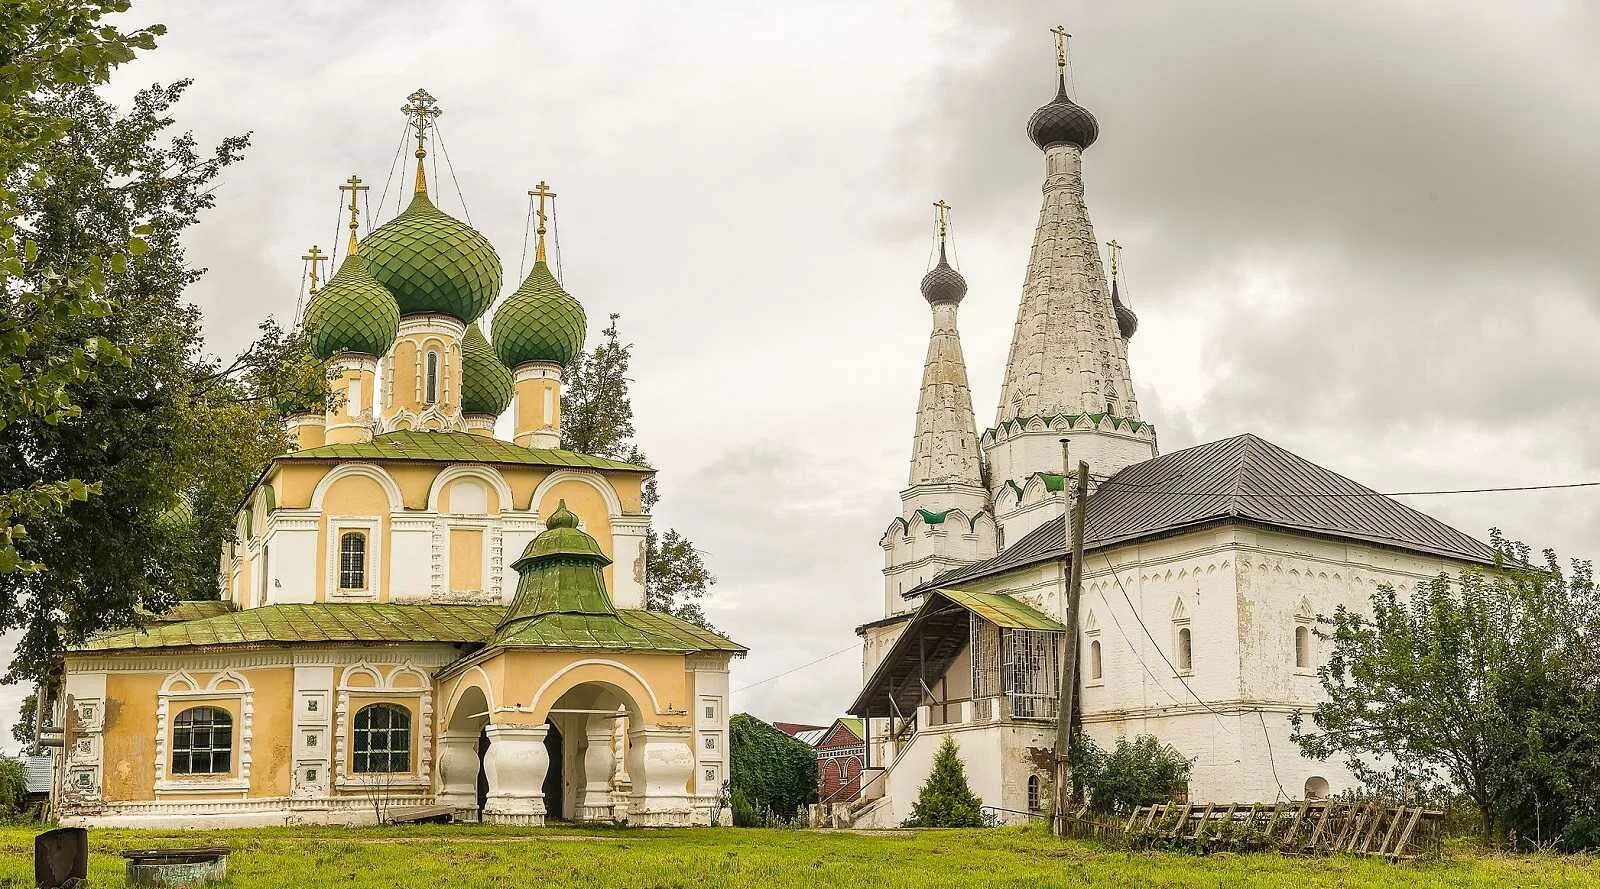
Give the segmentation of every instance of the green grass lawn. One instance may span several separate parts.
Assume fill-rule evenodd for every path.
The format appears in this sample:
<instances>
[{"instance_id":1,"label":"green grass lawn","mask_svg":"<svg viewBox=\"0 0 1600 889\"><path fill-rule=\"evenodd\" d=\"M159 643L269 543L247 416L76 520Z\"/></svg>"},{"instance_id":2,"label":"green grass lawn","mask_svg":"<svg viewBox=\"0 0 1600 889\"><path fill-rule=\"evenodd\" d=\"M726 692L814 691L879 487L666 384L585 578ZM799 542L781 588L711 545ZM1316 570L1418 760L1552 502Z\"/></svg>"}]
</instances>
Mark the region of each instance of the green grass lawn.
<instances>
[{"instance_id":1,"label":"green grass lawn","mask_svg":"<svg viewBox=\"0 0 1600 889\"><path fill-rule=\"evenodd\" d=\"M633 887L637 889L671 889L872 887L876 889L939 887L1375 887L1600 887L1600 861L1589 857L1483 857L1459 848L1440 861L1397 866L1356 858L1311 859L1262 855L1195 857L1181 854L1110 852L1090 843L1059 843L1040 828L906 832L868 834L736 829L651 830L552 828L540 829L455 825L373 829L293 828L197 832L91 830L91 886L122 886L120 849L220 844L232 847L231 887L478 889L524 886ZM0 826L0 887L32 887L32 828Z\"/></svg>"}]
</instances>

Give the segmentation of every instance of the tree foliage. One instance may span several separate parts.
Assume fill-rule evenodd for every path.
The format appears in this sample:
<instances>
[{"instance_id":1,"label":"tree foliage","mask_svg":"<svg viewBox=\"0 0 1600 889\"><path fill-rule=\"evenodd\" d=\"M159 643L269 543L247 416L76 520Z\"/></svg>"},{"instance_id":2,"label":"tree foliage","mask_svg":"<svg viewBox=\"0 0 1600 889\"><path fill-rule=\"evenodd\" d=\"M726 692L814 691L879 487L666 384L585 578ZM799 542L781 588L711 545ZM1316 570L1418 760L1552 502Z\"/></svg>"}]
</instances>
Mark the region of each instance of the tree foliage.
<instances>
[{"instance_id":1,"label":"tree foliage","mask_svg":"<svg viewBox=\"0 0 1600 889\"><path fill-rule=\"evenodd\" d=\"M159 25L128 30L103 23L106 17L127 11L129 3L113 0L16 0L0 6L0 433L22 421L55 424L78 415L75 386L95 368L127 360L115 343L92 337L63 342L46 336L61 324L104 315L109 310L102 299L109 275L126 266L129 256L148 248L128 225L106 249L66 259L47 254L29 229L33 214L24 192L39 193L56 185L42 158L58 146L71 129L69 118L38 97L73 88L87 89L107 81L113 68L133 59L138 50L151 49L164 28ZM26 479L0 479L0 575L40 571L43 566L18 550L30 537L36 520L55 514L99 491L94 485L70 475L39 473Z\"/></svg>"},{"instance_id":2,"label":"tree foliage","mask_svg":"<svg viewBox=\"0 0 1600 889\"><path fill-rule=\"evenodd\" d=\"M959 756L959 749L953 738L947 735L936 752L929 775L922 786L909 818L903 824L908 827L981 827L987 824L982 808L982 802L971 789L967 781L964 765Z\"/></svg>"},{"instance_id":3,"label":"tree foliage","mask_svg":"<svg viewBox=\"0 0 1600 889\"><path fill-rule=\"evenodd\" d=\"M1072 753L1071 762L1074 783L1083 790L1091 811L1103 814L1125 814L1140 806L1168 802L1181 790L1190 778L1193 760L1185 757L1175 748L1162 742L1155 735L1141 734L1131 741L1124 737L1117 738L1111 750L1107 752L1086 735L1080 735Z\"/></svg>"},{"instance_id":4,"label":"tree foliage","mask_svg":"<svg viewBox=\"0 0 1600 889\"><path fill-rule=\"evenodd\" d=\"M751 715L740 713L731 717L729 722L732 805L736 826L760 826L773 818L792 821L804 805L817 801L818 769L815 750Z\"/></svg>"},{"instance_id":5,"label":"tree foliage","mask_svg":"<svg viewBox=\"0 0 1600 889\"><path fill-rule=\"evenodd\" d=\"M1341 608L1326 622L1334 651L1318 675L1327 700L1312 711L1313 729L1297 714L1295 739L1308 757L1345 756L1356 776L1372 784L1399 775L1404 783L1419 788L1438 786L1467 795L1478 809L1483 843L1498 843L1504 829L1535 844L1554 840L1578 848L1596 843L1592 825L1600 824L1600 660L1594 640L1600 639L1600 609L1590 564L1576 561L1565 570L1552 551L1531 562L1529 549L1494 534L1497 562L1492 570L1437 576L1406 596L1389 586L1372 594L1370 616Z\"/></svg>"},{"instance_id":6,"label":"tree foliage","mask_svg":"<svg viewBox=\"0 0 1600 889\"><path fill-rule=\"evenodd\" d=\"M617 326L619 315L613 314L600 342L591 350L581 353L567 373L568 382L562 393L562 446L570 450L647 465L649 460L634 440L635 429L628 377L633 345L622 343ZM709 628L702 601L716 579L692 541L673 528L661 533L650 527L645 542L646 581L645 607ZM660 500L654 477L645 483L642 501L647 514Z\"/></svg>"}]
</instances>

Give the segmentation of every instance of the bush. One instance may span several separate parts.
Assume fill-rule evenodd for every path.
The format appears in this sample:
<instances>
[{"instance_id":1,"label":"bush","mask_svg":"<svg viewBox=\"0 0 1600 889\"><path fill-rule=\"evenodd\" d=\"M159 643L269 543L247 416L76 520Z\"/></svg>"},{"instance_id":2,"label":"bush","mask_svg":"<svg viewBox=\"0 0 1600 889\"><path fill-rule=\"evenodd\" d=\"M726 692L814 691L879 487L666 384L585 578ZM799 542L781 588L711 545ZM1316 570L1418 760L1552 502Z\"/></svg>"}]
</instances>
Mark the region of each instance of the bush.
<instances>
[{"instance_id":1,"label":"bush","mask_svg":"<svg viewBox=\"0 0 1600 889\"><path fill-rule=\"evenodd\" d=\"M813 749L752 716L740 713L730 718L731 798L736 826L766 826L774 820L793 821L803 807L817 799L818 771L816 755Z\"/></svg>"},{"instance_id":2,"label":"bush","mask_svg":"<svg viewBox=\"0 0 1600 889\"><path fill-rule=\"evenodd\" d=\"M0 756L0 818L14 818L22 813L27 786L25 768L21 760Z\"/></svg>"},{"instance_id":3,"label":"bush","mask_svg":"<svg viewBox=\"0 0 1600 889\"><path fill-rule=\"evenodd\" d=\"M1131 742L1124 738L1118 738L1112 750L1107 753L1086 735L1080 736L1071 756L1074 781L1086 794L1091 810L1099 813L1127 814L1137 807L1170 801L1189 779L1193 761L1151 734L1141 734Z\"/></svg>"},{"instance_id":4,"label":"bush","mask_svg":"<svg viewBox=\"0 0 1600 889\"><path fill-rule=\"evenodd\" d=\"M922 787L910 817L903 824L908 827L977 827L988 826L983 814L981 801L968 785L963 764L958 755L958 748L953 739L946 736L935 756L929 776Z\"/></svg>"}]
</instances>

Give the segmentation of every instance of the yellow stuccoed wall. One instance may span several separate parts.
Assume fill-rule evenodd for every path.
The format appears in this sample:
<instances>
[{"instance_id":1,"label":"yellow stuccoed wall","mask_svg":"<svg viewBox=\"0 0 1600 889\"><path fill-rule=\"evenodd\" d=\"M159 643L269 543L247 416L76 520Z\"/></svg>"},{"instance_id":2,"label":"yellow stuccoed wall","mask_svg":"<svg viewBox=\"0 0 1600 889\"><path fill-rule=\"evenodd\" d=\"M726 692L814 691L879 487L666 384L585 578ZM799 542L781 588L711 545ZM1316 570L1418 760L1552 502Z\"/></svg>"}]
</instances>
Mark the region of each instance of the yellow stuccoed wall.
<instances>
[{"instance_id":1,"label":"yellow stuccoed wall","mask_svg":"<svg viewBox=\"0 0 1600 889\"><path fill-rule=\"evenodd\" d=\"M340 517L379 519L379 535L384 545L380 546L378 564L368 563L369 585L375 572L379 601L387 601L389 588L389 566L391 547L387 545L389 537L389 500L381 485L375 480L360 476L347 476L336 481L329 489L324 499L323 512L319 519L319 529L316 565L327 566L331 545L330 524L336 526ZM316 573L317 601L327 601L329 594L327 572L319 569Z\"/></svg>"},{"instance_id":2,"label":"yellow stuccoed wall","mask_svg":"<svg viewBox=\"0 0 1600 889\"><path fill-rule=\"evenodd\" d=\"M549 490L538 505L539 515L547 520L563 501L580 519L580 527L597 541L603 553L609 558L615 559L610 515L604 497L592 486L581 481L571 480L558 483ZM608 591L615 588L613 573L614 565L607 565L604 569L604 578Z\"/></svg>"},{"instance_id":3,"label":"yellow stuccoed wall","mask_svg":"<svg viewBox=\"0 0 1600 889\"><path fill-rule=\"evenodd\" d=\"M106 706L103 736L103 798L110 802L154 799L156 717L160 690L170 672L109 673L106 685ZM293 668L282 667L237 671L252 687L252 772L248 794L252 797L277 797L289 794L291 766ZM226 710L234 716L234 752L231 775L237 775L241 762L240 734L242 727L239 696L224 691L214 696L187 696L173 699L169 705L166 743L167 769L170 779L172 724L183 710L198 706L215 706ZM203 689L213 674L201 672L191 674ZM222 794L223 798L236 798L237 794Z\"/></svg>"},{"instance_id":4,"label":"yellow stuccoed wall","mask_svg":"<svg viewBox=\"0 0 1600 889\"><path fill-rule=\"evenodd\" d=\"M589 681L615 685L635 701L646 724L662 726L690 726L690 681L683 654L636 652L603 652L588 656L570 651L507 650L479 665L492 686L493 695L485 694L495 708L526 708L519 712L495 712L490 720L500 724L542 725L552 705L569 689ZM482 685L481 675L474 669L441 683L439 725L447 726L454 715L453 709L467 687ZM560 672L559 678L535 701L539 689ZM655 711L645 686L652 690L663 712ZM578 661L596 661L572 669L561 672ZM644 680L643 686L629 671Z\"/></svg>"}]
</instances>

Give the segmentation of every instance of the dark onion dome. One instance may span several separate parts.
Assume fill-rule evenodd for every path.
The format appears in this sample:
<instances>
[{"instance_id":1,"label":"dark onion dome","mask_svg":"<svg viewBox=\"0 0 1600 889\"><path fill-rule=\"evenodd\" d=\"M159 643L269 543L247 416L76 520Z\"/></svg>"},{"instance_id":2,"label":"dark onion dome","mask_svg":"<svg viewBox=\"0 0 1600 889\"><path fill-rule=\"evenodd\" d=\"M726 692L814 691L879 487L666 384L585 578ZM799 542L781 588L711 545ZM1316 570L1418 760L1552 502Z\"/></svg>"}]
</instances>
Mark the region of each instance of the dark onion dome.
<instances>
[{"instance_id":1,"label":"dark onion dome","mask_svg":"<svg viewBox=\"0 0 1600 889\"><path fill-rule=\"evenodd\" d=\"M509 370L500 362L478 324L475 322L469 325L463 339L461 409L464 414L486 414L498 416L508 408L513 398L513 377Z\"/></svg>"},{"instance_id":2,"label":"dark onion dome","mask_svg":"<svg viewBox=\"0 0 1600 889\"><path fill-rule=\"evenodd\" d=\"M1138 316L1121 301L1117 281L1113 280L1112 285L1112 303L1121 337L1126 340L1130 340L1138 328Z\"/></svg>"},{"instance_id":3,"label":"dark onion dome","mask_svg":"<svg viewBox=\"0 0 1600 889\"><path fill-rule=\"evenodd\" d=\"M364 252L349 255L326 286L313 297L307 306L304 323L311 336L311 351L317 357L325 360L339 353L354 353L380 357L388 352L397 335L400 313L395 297L369 273Z\"/></svg>"},{"instance_id":4,"label":"dark onion dome","mask_svg":"<svg viewBox=\"0 0 1600 889\"><path fill-rule=\"evenodd\" d=\"M546 362L568 368L582 350L586 333L586 315L582 305L562 288L544 260L538 260L522 284L496 311L491 331L495 350L504 365L510 369L529 362Z\"/></svg>"},{"instance_id":5,"label":"dark onion dome","mask_svg":"<svg viewBox=\"0 0 1600 889\"><path fill-rule=\"evenodd\" d=\"M945 248L941 244L939 261L923 278L921 284L921 293L931 305L958 305L966 294L968 286L963 276L947 263Z\"/></svg>"},{"instance_id":6,"label":"dark onion dome","mask_svg":"<svg viewBox=\"0 0 1600 889\"><path fill-rule=\"evenodd\" d=\"M479 318L498 294L503 280L500 259L490 242L473 228L438 209L421 190L403 212L371 233L360 245L373 277L392 292L402 314L443 313L467 323Z\"/></svg>"},{"instance_id":7,"label":"dark onion dome","mask_svg":"<svg viewBox=\"0 0 1600 889\"><path fill-rule=\"evenodd\" d=\"M1067 95L1064 71L1060 76L1058 92L1054 99L1034 112L1027 125L1028 136L1041 150L1056 144L1066 143L1085 149L1094 143L1098 136L1098 124L1091 112L1071 100Z\"/></svg>"}]
</instances>

